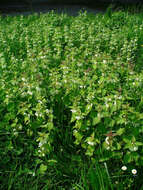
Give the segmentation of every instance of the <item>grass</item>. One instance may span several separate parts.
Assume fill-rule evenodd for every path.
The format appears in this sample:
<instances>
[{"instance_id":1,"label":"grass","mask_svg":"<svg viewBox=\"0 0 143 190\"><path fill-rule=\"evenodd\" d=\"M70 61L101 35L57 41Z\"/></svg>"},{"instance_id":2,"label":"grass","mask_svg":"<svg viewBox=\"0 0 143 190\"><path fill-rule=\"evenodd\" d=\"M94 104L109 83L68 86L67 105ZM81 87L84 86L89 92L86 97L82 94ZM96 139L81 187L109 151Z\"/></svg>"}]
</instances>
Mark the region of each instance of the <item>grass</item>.
<instances>
[{"instance_id":1,"label":"grass","mask_svg":"<svg viewBox=\"0 0 143 190\"><path fill-rule=\"evenodd\" d=\"M21 189L24 190L98 190L118 189L119 190L138 189L142 190L142 168L143 164L142 155L142 89L143 76L142 67L143 47L143 13L132 13L122 10L113 13L109 8L105 15L99 14L95 16L91 14L81 13L76 17L72 17L65 14L59 15L52 12L46 14L23 16L0 18L0 125L0 149L1 153L0 162L0 189L17 190ZM117 137L110 137L110 142L105 142L105 134L111 130L116 131ZM131 173L131 169L137 169L137 176ZM127 171L122 171L121 166L127 165ZM101 113L102 118L98 117Z\"/></svg>"}]
</instances>

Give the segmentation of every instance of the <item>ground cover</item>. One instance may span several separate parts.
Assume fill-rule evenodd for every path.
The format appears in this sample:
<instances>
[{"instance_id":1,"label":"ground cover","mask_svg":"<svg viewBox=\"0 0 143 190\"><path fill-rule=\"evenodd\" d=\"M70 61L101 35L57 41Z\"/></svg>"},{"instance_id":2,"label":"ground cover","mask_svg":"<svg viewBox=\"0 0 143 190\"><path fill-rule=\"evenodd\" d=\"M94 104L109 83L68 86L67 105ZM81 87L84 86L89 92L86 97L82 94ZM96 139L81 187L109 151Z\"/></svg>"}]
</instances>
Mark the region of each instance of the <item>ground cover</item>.
<instances>
[{"instance_id":1,"label":"ground cover","mask_svg":"<svg viewBox=\"0 0 143 190\"><path fill-rule=\"evenodd\" d=\"M85 12L76 17L72 17L65 14L59 15L53 12L46 14L0 18L0 143L0 149L1 153L0 158L0 175L1 189L28 189L32 190L41 189L45 190L56 189L74 189L78 190L83 189L87 190L102 189L143 189L141 180L143 176L142 172L143 162L143 151L142 147L143 143L142 135L143 131L143 116L142 112L143 98L143 67L142 63L143 41L143 14L139 13L130 14L126 11L120 11L112 13L109 8L106 14L88 15Z\"/></svg>"}]
</instances>

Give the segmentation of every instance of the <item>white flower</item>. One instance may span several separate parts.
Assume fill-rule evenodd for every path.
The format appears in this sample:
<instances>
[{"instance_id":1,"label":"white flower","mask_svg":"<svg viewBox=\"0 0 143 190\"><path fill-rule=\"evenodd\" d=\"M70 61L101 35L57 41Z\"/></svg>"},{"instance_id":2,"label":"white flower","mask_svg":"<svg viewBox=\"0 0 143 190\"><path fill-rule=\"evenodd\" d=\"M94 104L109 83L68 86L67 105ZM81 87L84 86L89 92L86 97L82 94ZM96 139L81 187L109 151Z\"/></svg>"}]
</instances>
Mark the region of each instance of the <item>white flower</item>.
<instances>
[{"instance_id":1,"label":"white flower","mask_svg":"<svg viewBox=\"0 0 143 190\"><path fill-rule=\"evenodd\" d=\"M32 176L35 176L35 172L33 172Z\"/></svg>"},{"instance_id":2,"label":"white flower","mask_svg":"<svg viewBox=\"0 0 143 190\"><path fill-rule=\"evenodd\" d=\"M38 117L38 113L36 111L35 115Z\"/></svg>"},{"instance_id":3,"label":"white flower","mask_svg":"<svg viewBox=\"0 0 143 190\"><path fill-rule=\"evenodd\" d=\"M72 132L76 133L79 131L75 130Z\"/></svg>"},{"instance_id":4,"label":"white flower","mask_svg":"<svg viewBox=\"0 0 143 190\"><path fill-rule=\"evenodd\" d=\"M115 99L117 98L117 95L114 95Z\"/></svg>"},{"instance_id":5,"label":"white flower","mask_svg":"<svg viewBox=\"0 0 143 190\"><path fill-rule=\"evenodd\" d=\"M89 110L91 106L89 104L87 108Z\"/></svg>"},{"instance_id":6,"label":"white flower","mask_svg":"<svg viewBox=\"0 0 143 190\"><path fill-rule=\"evenodd\" d=\"M40 91L40 88L38 87L35 88L37 89L35 90Z\"/></svg>"},{"instance_id":7,"label":"white flower","mask_svg":"<svg viewBox=\"0 0 143 190\"><path fill-rule=\"evenodd\" d=\"M42 104L42 101L40 100L38 100L38 103Z\"/></svg>"},{"instance_id":8,"label":"white flower","mask_svg":"<svg viewBox=\"0 0 143 190\"><path fill-rule=\"evenodd\" d=\"M128 169L127 168L126 166L122 166L122 168L120 168L124 171Z\"/></svg>"},{"instance_id":9,"label":"white flower","mask_svg":"<svg viewBox=\"0 0 143 190\"><path fill-rule=\"evenodd\" d=\"M40 147L44 144L40 142L38 146Z\"/></svg>"},{"instance_id":10,"label":"white flower","mask_svg":"<svg viewBox=\"0 0 143 190\"><path fill-rule=\"evenodd\" d=\"M30 95L32 95L32 92L30 91L26 92Z\"/></svg>"},{"instance_id":11,"label":"white flower","mask_svg":"<svg viewBox=\"0 0 143 190\"><path fill-rule=\"evenodd\" d=\"M20 131L22 128L22 126L17 127L19 128Z\"/></svg>"},{"instance_id":12,"label":"white flower","mask_svg":"<svg viewBox=\"0 0 143 190\"><path fill-rule=\"evenodd\" d=\"M50 110L46 109L45 111L48 115L50 112Z\"/></svg>"},{"instance_id":13,"label":"white flower","mask_svg":"<svg viewBox=\"0 0 143 190\"><path fill-rule=\"evenodd\" d=\"M74 117L78 120L80 120L80 116L78 116Z\"/></svg>"},{"instance_id":14,"label":"white flower","mask_svg":"<svg viewBox=\"0 0 143 190\"><path fill-rule=\"evenodd\" d=\"M87 143L92 146L94 145L94 142L88 141Z\"/></svg>"},{"instance_id":15,"label":"white flower","mask_svg":"<svg viewBox=\"0 0 143 190\"><path fill-rule=\"evenodd\" d=\"M109 105L109 104L105 103L105 104L108 109Z\"/></svg>"},{"instance_id":16,"label":"white flower","mask_svg":"<svg viewBox=\"0 0 143 190\"><path fill-rule=\"evenodd\" d=\"M110 142L108 141L109 139L109 137L106 137L105 141L107 145L108 144L109 146Z\"/></svg>"},{"instance_id":17,"label":"white flower","mask_svg":"<svg viewBox=\"0 0 143 190\"><path fill-rule=\"evenodd\" d=\"M76 110L75 109L71 109L72 114L73 113L76 113Z\"/></svg>"},{"instance_id":18,"label":"white flower","mask_svg":"<svg viewBox=\"0 0 143 190\"><path fill-rule=\"evenodd\" d=\"M137 174L137 170L135 169L133 169L132 171L132 175L133 173L134 175Z\"/></svg>"},{"instance_id":19,"label":"white flower","mask_svg":"<svg viewBox=\"0 0 143 190\"><path fill-rule=\"evenodd\" d=\"M109 146L105 149L109 150L111 148Z\"/></svg>"},{"instance_id":20,"label":"white flower","mask_svg":"<svg viewBox=\"0 0 143 190\"><path fill-rule=\"evenodd\" d=\"M16 136L18 135L18 132L16 132L12 133Z\"/></svg>"},{"instance_id":21,"label":"white flower","mask_svg":"<svg viewBox=\"0 0 143 190\"><path fill-rule=\"evenodd\" d=\"M136 151L138 150L138 147L134 147L133 150Z\"/></svg>"},{"instance_id":22,"label":"white flower","mask_svg":"<svg viewBox=\"0 0 143 190\"><path fill-rule=\"evenodd\" d=\"M26 79L24 78L22 78L22 81L26 81Z\"/></svg>"},{"instance_id":23,"label":"white flower","mask_svg":"<svg viewBox=\"0 0 143 190\"><path fill-rule=\"evenodd\" d=\"M122 99L122 96L119 96L118 99Z\"/></svg>"}]
</instances>

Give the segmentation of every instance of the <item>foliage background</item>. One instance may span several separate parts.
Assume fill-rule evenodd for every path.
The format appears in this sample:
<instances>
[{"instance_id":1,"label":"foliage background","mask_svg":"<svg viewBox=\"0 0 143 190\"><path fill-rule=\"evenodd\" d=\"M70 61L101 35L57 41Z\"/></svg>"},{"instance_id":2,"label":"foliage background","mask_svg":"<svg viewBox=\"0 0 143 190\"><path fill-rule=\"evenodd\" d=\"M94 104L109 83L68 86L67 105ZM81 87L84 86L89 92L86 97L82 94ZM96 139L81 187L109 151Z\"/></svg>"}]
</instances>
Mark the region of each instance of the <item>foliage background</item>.
<instances>
[{"instance_id":1,"label":"foliage background","mask_svg":"<svg viewBox=\"0 0 143 190\"><path fill-rule=\"evenodd\" d=\"M1 179L3 189L14 188L19 190L19 183L16 182L18 177L22 180L29 181L36 178L35 184L43 188L44 184L52 189L57 177L60 187L71 187L73 182L68 179L72 172L73 179L79 179L78 169L84 168L84 164L88 160L89 165L99 163L107 163L111 176L120 174L120 169L123 164L127 165L130 171L135 167L138 171L138 175L136 179L138 186L141 186L143 159L143 151L142 147L143 143L142 135L143 131L143 116L142 112L143 98L143 71L142 58L143 50L142 46L143 26L143 14L132 14L122 11L112 13L109 8L106 14L88 15L85 13L81 14L77 17L70 17L65 14L60 16L53 12L39 15L35 14L27 17L23 16L0 18L0 91L0 164ZM130 174L127 183L131 185L133 190L134 180ZM111 131L116 135L107 140L106 135ZM9 172L9 183L7 183L6 173ZM86 186L91 187L88 180ZM43 181L37 184L38 179Z\"/></svg>"}]
</instances>

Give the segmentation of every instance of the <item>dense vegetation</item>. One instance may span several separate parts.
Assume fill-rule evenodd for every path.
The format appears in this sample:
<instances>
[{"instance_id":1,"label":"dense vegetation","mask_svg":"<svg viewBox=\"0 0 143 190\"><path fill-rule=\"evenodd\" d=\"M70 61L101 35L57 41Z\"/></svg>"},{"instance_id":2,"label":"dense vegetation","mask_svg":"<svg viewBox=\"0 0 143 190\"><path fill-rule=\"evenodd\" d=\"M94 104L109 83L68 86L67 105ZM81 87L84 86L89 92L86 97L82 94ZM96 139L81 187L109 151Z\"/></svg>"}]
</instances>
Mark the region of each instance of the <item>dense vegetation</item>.
<instances>
[{"instance_id":1,"label":"dense vegetation","mask_svg":"<svg viewBox=\"0 0 143 190\"><path fill-rule=\"evenodd\" d=\"M106 14L89 15L83 13L76 17L67 16L66 14L58 15L53 12L47 14L35 15L0 18L0 153L0 175L1 189L27 190L52 189L74 189L78 190L83 189L87 190L102 189L142 189L143 149L143 74L142 66L143 52L143 14L133 14L131 15L127 12L121 11L112 13L109 9ZM137 175L132 174L132 169L137 169ZM120 170L123 165L127 167L126 171Z\"/></svg>"},{"instance_id":2,"label":"dense vegetation","mask_svg":"<svg viewBox=\"0 0 143 190\"><path fill-rule=\"evenodd\" d=\"M84 3L88 4L89 3L94 3L92 4L101 2L105 3L103 2L112 3L142 3L142 1L140 0L87 0L89 1L83 0L1 0L0 3L40 3L38 2L46 3L44 2L51 3L67 3L65 4L72 3Z\"/></svg>"}]
</instances>

